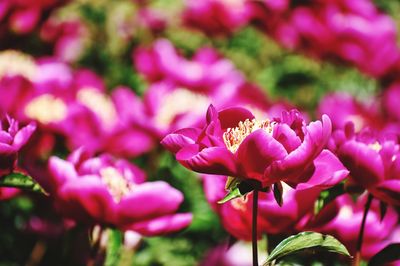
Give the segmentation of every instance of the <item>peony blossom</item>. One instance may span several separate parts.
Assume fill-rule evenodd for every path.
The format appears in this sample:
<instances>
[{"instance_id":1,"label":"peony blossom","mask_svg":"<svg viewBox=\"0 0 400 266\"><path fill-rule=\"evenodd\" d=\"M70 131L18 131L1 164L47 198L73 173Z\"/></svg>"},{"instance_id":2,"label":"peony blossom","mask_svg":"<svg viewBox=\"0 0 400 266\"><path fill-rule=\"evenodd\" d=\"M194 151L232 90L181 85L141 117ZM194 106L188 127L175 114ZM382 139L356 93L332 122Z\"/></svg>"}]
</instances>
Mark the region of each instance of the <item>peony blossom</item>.
<instances>
[{"instance_id":1,"label":"peony blossom","mask_svg":"<svg viewBox=\"0 0 400 266\"><path fill-rule=\"evenodd\" d=\"M206 118L207 124L203 129L193 128L182 129L168 135L162 140L162 145L175 154L178 161L187 168L202 173L226 175L249 181L256 182L258 188L268 187L275 183L282 181L293 187L307 188L312 186L329 187L341 181L346 176L340 175L331 176L326 170L329 164L340 164L335 155L324 148L327 143L331 133L331 123L329 117L324 115L321 121L317 121L306 124L298 111L283 112L281 117L262 121L256 120L251 112L243 108L228 108L219 112L211 105L208 109Z\"/></svg>"},{"instance_id":2,"label":"peony blossom","mask_svg":"<svg viewBox=\"0 0 400 266\"><path fill-rule=\"evenodd\" d=\"M337 198L332 202L325 206L317 216L310 220L308 225L302 229L309 230L314 230L325 234L329 234L339 239L349 250L351 254L355 254L357 242L364 210L366 197L363 196L358 198L357 202L353 201L350 195L346 194ZM369 259L387 245L392 242L397 242L390 239L392 231L395 229L398 221L398 216L396 211L389 206L383 220L381 220L378 201L374 200L368 213L366 221L362 248L361 253L362 258Z\"/></svg>"},{"instance_id":3,"label":"peony blossom","mask_svg":"<svg viewBox=\"0 0 400 266\"><path fill-rule=\"evenodd\" d=\"M27 142L37 126L33 122L22 128L19 128L19 123L15 120L8 116L0 120L0 177L8 174L12 172L16 166L17 162L17 158L18 152Z\"/></svg>"},{"instance_id":4,"label":"peony blossom","mask_svg":"<svg viewBox=\"0 0 400 266\"><path fill-rule=\"evenodd\" d=\"M72 153L66 161L56 157L51 157L49 161L50 183L50 193L53 198L57 209L65 216L74 220L90 224L97 224L114 226L122 230L132 230L147 236L164 234L185 228L192 221L192 215L188 213L174 214L183 200L183 194L163 181L145 182L145 175L138 167L124 160L116 160L105 154L98 157L91 158L89 154L80 149Z\"/></svg>"},{"instance_id":5,"label":"peony blossom","mask_svg":"<svg viewBox=\"0 0 400 266\"><path fill-rule=\"evenodd\" d=\"M335 144L336 153L344 165L349 169L351 178L350 180L366 189L375 197L390 204L396 205L400 205L400 146L396 136L392 134L379 134L373 130L366 129L356 134L352 123L349 123L344 130L340 130L334 133Z\"/></svg>"}]
</instances>

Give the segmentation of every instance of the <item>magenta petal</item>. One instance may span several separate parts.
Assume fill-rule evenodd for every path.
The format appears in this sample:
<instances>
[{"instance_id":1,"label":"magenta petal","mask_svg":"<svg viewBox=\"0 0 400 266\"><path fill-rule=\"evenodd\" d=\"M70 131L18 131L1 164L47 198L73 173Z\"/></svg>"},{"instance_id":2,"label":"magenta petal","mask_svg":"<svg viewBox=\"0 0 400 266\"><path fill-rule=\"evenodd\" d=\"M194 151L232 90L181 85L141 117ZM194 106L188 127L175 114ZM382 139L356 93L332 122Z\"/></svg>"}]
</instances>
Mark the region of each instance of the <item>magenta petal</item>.
<instances>
[{"instance_id":1,"label":"magenta petal","mask_svg":"<svg viewBox=\"0 0 400 266\"><path fill-rule=\"evenodd\" d=\"M400 180L398 179L390 179L392 180L387 180L383 182L377 186L371 189L371 193L376 197L389 204L394 205L400 206Z\"/></svg>"},{"instance_id":2,"label":"magenta petal","mask_svg":"<svg viewBox=\"0 0 400 266\"><path fill-rule=\"evenodd\" d=\"M331 123L329 118L325 115L322 117L323 123L319 121L311 122L306 128L306 134L303 143L296 149L290 153L287 157L280 161L275 162L266 170L265 175L270 178L284 179L292 182L296 182L296 179L307 169L311 166L314 159L322 150L327 143L331 132Z\"/></svg>"},{"instance_id":3,"label":"magenta petal","mask_svg":"<svg viewBox=\"0 0 400 266\"><path fill-rule=\"evenodd\" d=\"M17 152L16 149L8 144L2 143L0 143L0 154L9 154Z\"/></svg>"},{"instance_id":4,"label":"magenta petal","mask_svg":"<svg viewBox=\"0 0 400 266\"><path fill-rule=\"evenodd\" d=\"M175 131L175 132L168 135L161 141L161 143L165 148L173 153L177 153L179 150L188 145L193 144L194 144L199 135L200 135L201 131L200 129L192 128L185 128L187 129L183 129Z\"/></svg>"},{"instance_id":5,"label":"magenta petal","mask_svg":"<svg viewBox=\"0 0 400 266\"><path fill-rule=\"evenodd\" d=\"M291 128L286 124L277 124L273 129L273 137L283 145L289 154L291 152L301 145L301 140Z\"/></svg>"},{"instance_id":6,"label":"magenta petal","mask_svg":"<svg viewBox=\"0 0 400 266\"><path fill-rule=\"evenodd\" d=\"M50 188L54 193L61 185L70 180L73 180L77 178L77 173L73 164L67 161L61 159L57 157L52 157L49 159L48 168L50 174L49 177Z\"/></svg>"},{"instance_id":7,"label":"magenta petal","mask_svg":"<svg viewBox=\"0 0 400 266\"><path fill-rule=\"evenodd\" d=\"M376 151L367 145L363 143L350 140L342 145L338 151L338 155L340 159L346 167L350 170L352 178L353 178L361 185L368 188L382 181L384 177L384 168L380 154Z\"/></svg>"},{"instance_id":8,"label":"magenta petal","mask_svg":"<svg viewBox=\"0 0 400 266\"><path fill-rule=\"evenodd\" d=\"M219 119L221 123L221 127L222 129L233 128L237 127L240 121L244 121L247 119L251 120L254 119L254 115L248 110L244 108L240 107L234 107L232 108L228 108L221 111L218 114Z\"/></svg>"},{"instance_id":9,"label":"magenta petal","mask_svg":"<svg viewBox=\"0 0 400 266\"><path fill-rule=\"evenodd\" d=\"M122 198L118 205L118 224L127 224L160 216L175 212L183 200L183 196L181 192L175 189L165 182L161 181L149 182L136 186L132 192L126 196Z\"/></svg>"},{"instance_id":10,"label":"magenta petal","mask_svg":"<svg viewBox=\"0 0 400 266\"><path fill-rule=\"evenodd\" d=\"M268 180L263 180L264 172L267 167L274 161L283 159L287 154L286 150L282 145L263 129L260 129L255 131L245 138L243 142L240 145L236 153L237 158L240 163L240 172L245 174L248 176L242 176L245 178L250 178L260 180L264 185L268 185Z\"/></svg>"},{"instance_id":11,"label":"magenta petal","mask_svg":"<svg viewBox=\"0 0 400 266\"><path fill-rule=\"evenodd\" d=\"M32 135L36 128L36 124L33 122L31 122L31 123L24 127L18 131L14 138L13 146L17 149L21 148L29 139L31 135Z\"/></svg>"},{"instance_id":12,"label":"magenta petal","mask_svg":"<svg viewBox=\"0 0 400 266\"><path fill-rule=\"evenodd\" d=\"M202 173L211 174L230 175L235 176L236 171L236 167L234 158L233 154L224 147L215 147L205 148L201 150L199 145L194 144L186 146L182 149L176 154L176 158L181 164L190 169L197 172Z\"/></svg>"},{"instance_id":13,"label":"magenta petal","mask_svg":"<svg viewBox=\"0 0 400 266\"><path fill-rule=\"evenodd\" d=\"M153 236L166 234L178 231L183 229L188 226L191 222L193 217L191 213L183 213L179 214L169 215L146 221L140 222L134 224L128 228L137 232L145 236Z\"/></svg>"},{"instance_id":14,"label":"magenta petal","mask_svg":"<svg viewBox=\"0 0 400 266\"><path fill-rule=\"evenodd\" d=\"M114 214L115 212L116 204L113 198L107 188L97 176L83 176L78 180L67 182L64 185L58 193L59 197L65 202L75 203L78 211L82 206L88 214L95 220L100 222L113 224L115 220Z\"/></svg>"},{"instance_id":15,"label":"magenta petal","mask_svg":"<svg viewBox=\"0 0 400 266\"><path fill-rule=\"evenodd\" d=\"M305 189L313 187L319 187L322 189L326 189L335 185L342 181L349 173L349 172L334 154L328 150L323 150L319 156L314 160L314 171L311 177L304 183L300 183L296 188L297 190L301 189Z\"/></svg>"}]
</instances>

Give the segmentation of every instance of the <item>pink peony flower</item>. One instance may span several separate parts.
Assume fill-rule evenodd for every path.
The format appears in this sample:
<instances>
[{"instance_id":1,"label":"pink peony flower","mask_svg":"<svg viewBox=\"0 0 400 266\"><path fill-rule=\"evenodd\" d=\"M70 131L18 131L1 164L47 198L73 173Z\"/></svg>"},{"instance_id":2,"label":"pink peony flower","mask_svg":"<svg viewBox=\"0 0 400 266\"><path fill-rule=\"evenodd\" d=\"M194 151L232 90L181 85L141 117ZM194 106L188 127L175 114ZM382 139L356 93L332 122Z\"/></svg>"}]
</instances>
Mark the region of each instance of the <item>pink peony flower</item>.
<instances>
[{"instance_id":1,"label":"pink peony flower","mask_svg":"<svg viewBox=\"0 0 400 266\"><path fill-rule=\"evenodd\" d=\"M77 150L65 160L56 157L52 157L49 162L50 180L52 184L50 192L54 199L56 207L65 216L81 222L92 224L111 225L123 230L133 230L146 236L163 234L183 229L192 221L192 215L188 213L175 214L183 198L182 193L162 181L150 182L145 182L145 175L140 169L124 160L115 160L107 154L92 158L82 150Z\"/></svg>"},{"instance_id":2,"label":"pink peony flower","mask_svg":"<svg viewBox=\"0 0 400 266\"><path fill-rule=\"evenodd\" d=\"M16 166L17 160L18 151L25 145L34 131L37 126L33 122L22 128L19 128L19 123L15 120L8 116L0 120L0 177L8 174L12 172Z\"/></svg>"},{"instance_id":3,"label":"pink peony flower","mask_svg":"<svg viewBox=\"0 0 400 266\"><path fill-rule=\"evenodd\" d=\"M263 234L288 234L296 232L295 226L306 214L313 211L315 201L322 189L314 188L302 190L295 190L284 184L283 187L283 203L280 207L276 202L272 193L263 193L259 194L258 203L258 226L257 231L260 239ZM225 185L227 177L210 175L203 175L204 189L207 200L218 215L224 228L237 239L251 241L251 230L253 194L249 193L244 197L234 199L223 204L218 204L218 201L222 199L226 194ZM337 174L340 175L345 174L342 167L339 163L338 165L331 165L329 170L332 176Z\"/></svg>"},{"instance_id":4,"label":"pink peony flower","mask_svg":"<svg viewBox=\"0 0 400 266\"><path fill-rule=\"evenodd\" d=\"M353 201L350 195L347 194L340 196L323 208L319 214L315 218L311 219L308 225L303 229L308 230L315 230L322 233L332 235L339 239L347 248L351 254L355 254L358 236L364 209L366 197L359 197L356 203ZM367 260L391 242L396 242L390 239L391 232L395 229L398 221L398 216L396 212L393 208L389 207L383 220L381 220L378 201L374 200L367 216L361 253L362 258Z\"/></svg>"},{"instance_id":5,"label":"pink peony flower","mask_svg":"<svg viewBox=\"0 0 400 266\"><path fill-rule=\"evenodd\" d=\"M354 133L354 126L350 123L343 131L339 131L334 134L337 155L344 165L349 169L351 178L350 180L366 189L375 197L390 204L396 205L400 205L400 146L396 137L391 134L382 134L383 136L374 131L366 129L358 133Z\"/></svg>"},{"instance_id":6,"label":"pink peony flower","mask_svg":"<svg viewBox=\"0 0 400 266\"><path fill-rule=\"evenodd\" d=\"M258 188L267 187L275 183L282 181L293 187L298 185L302 188L317 186L327 188L341 181L346 175L338 175L332 176L326 172L328 164L340 164L335 155L324 148L328 141L331 131L331 123L329 117L323 116L322 121L316 121L306 125L303 119L298 111L283 112L281 117L270 120L258 121L251 112L243 108L228 108L219 112L211 105L208 109L206 118L207 124L203 129L193 128L182 129L166 136L162 141L164 147L176 154L176 159L184 166L194 171L202 173L226 175L249 181L255 181ZM313 175L316 171L320 175Z\"/></svg>"}]
</instances>

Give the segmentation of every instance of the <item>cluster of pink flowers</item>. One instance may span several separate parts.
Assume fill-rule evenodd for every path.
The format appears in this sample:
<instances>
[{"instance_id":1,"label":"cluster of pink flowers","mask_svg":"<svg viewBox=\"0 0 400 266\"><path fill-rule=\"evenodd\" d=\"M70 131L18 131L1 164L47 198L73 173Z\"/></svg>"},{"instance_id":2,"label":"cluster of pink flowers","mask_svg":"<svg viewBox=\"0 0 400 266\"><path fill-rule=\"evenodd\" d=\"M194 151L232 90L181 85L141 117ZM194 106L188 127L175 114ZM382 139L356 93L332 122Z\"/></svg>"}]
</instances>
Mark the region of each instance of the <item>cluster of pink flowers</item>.
<instances>
[{"instance_id":1,"label":"cluster of pink flowers","mask_svg":"<svg viewBox=\"0 0 400 266\"><path fill-rule=\"evenodd\" d=\"M380 12L370 0L353 1L345 0L320 1L315 0L298 3L288 0L266 1L236 0L238 1L210 0L199 3L195 1L187 1L185 22L188 26L200 29L208 34L228 34L250 24L254 24L260 31L271 36L286 48L303 52L316 58L341 61L355 66L365 73L374 77L380 78L398 73L398 68L400 53L396 40L396 29L395 22L388 16Z\"/></svg>"}]
</instances>

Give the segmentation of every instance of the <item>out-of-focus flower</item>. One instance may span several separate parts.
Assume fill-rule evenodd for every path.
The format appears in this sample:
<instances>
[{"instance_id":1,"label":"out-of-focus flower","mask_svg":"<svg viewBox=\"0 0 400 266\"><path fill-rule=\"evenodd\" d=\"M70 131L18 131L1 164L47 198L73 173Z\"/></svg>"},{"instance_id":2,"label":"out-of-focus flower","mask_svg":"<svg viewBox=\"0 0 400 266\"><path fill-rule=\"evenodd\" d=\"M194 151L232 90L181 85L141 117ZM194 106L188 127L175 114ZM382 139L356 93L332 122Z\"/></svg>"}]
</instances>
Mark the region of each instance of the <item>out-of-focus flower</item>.
<instances>
[{"instance_id":1,"label":"out-of-focus flower","mask_svg":"<svg viewBox=\"0 0 400 266\"><path fill-rule=\"evenodd\" d=\"M332 202L325 206L317 216L311 219L305 230L315 230L319 232L332 235L339 239L347 248L351 254L355 254L359 231L363 215L366 197L359 197L356 203L353 201L350 195L346 194L337 198ZM368 259L394 240L390 240L390 235L395 228L398 221L398 216L393 208L389 207L382 221L381 220L378 201L374 200L368 213L366 221L361 254L362 258Z\"/></svg>"},{"instance_id":2,"label":"out-of-focus flower","mask_svg":"<svg viewBox=\"0 0 400 266\"><path fill-rule=\"evenodd\" d=\"M383 103L382 105L384 109L386 115L390 117L391 119L396 121L399 122L400 120L400 112L399 108L400 104L400 83L397 82L392 84L384 91L383 98Z\"/></svg>"},{"instance_id":3,"label":"out-of-focus flower","mask_svg":"<svg viewBox=\"0 0 400 266\"><path fill-rule=\"evenodd\" d=\"M237 86L242 84L244 79L241 73L237 71L231 61L221 58L216 51L210 48L203 48L198 50L191 61L179 55L173 45L168 40L162 39L155 42L152 48L148 49L142 48L137 48L133 53L133 57L136 69L150 81L153 82L162 80L174 83L178 87L184 87L203 92L214 91L218 87L224 87L225 95L231 94Z\"/></svg>"},{"instance_id":4,"label":"out-of-focus flower","mask_svg":"<svg viewBox=\"0 0 400 266\"><path fill-rule=\"evenodd\" d=\"M287 8L287 1L278 1L277 5L270 5L271 1L264 1L264 6L258 1L253 1L254 8L253 15L256 24L260 26L261 30L274 37L287 48L299 50L316 57L329 59L334 58L353 64L362 71L374 77L381 77L389 73L399 59L400 54L396 42L396 29L394 21L386 15L379 12L371 0L362 0L357 2L344 0L326 1L313 0L306 3L296 4L294 0L291 8ZM280 10L275 14L275 10Z\"/></svg>"},{"instance_id":5,"label":"out-of-focus flower","mask_svg":"<svg viewBox=\"0 0 400 266\"><path fill-rule=\"evenodd\" d=\"M361 102L351 95L343 92L339 93L327 94L319 103L318 112L320 114L327 114L331 118L333 129L342 129L345 127L346 123L350 121L354 123L355 129L357 132L366 127L377 128L381 129L384 125L384 121L380 114L379 109L377 105L377 101L372 101L369 104Z\"/></svg>"},{"instance_id":6,"label":"out-of-focus flower","mask_svg":"<svg viewBox=\"0 0 400 266\"><path fill-rule=\"evenodd\" d=\"M372 130L366 129L356 134L354 131L354 127L350 122L343 131L334 132L334 136L336 148L336 154L345 166L349 169L351 180L366 189L375 197L390 204L396 205L400 205L400 146L396 137L391 134L382 134L382 136Z\"/></svg>"},{"instance_id":7,"label":"out-of-focus flower","mask_svg":"<svg viewBox=\"0 0 400 266\"><path fill-rule=\"evenodd\" d=\"M183 198L182 193L162 181L152 182L145 182L145 175L140 169L124 160L115 160L108 155L102 155L98 157L92 158L82 150L77 150L69 156L66 161L53 156L49 162L49 166L51 186L50 192L59 211L67 217L83 222L91 224L111 225L123 230L133 230L147 236L164 234L182 229L191 222L192 217L190 213L175 214Z\"/></svg>"},{"instance_id":8,"label":"out-of-focus flower","mask_svg":"<svg viewBox=\"0 0 400 266\"><path fill-rule=\"evenodd\" d=\"M6 187L1 187L0 190L0 201L3 200L7 200L13 198L19 194L20 192L20 190L19 189Z\"/></svg>"},{"instance_id":9,"label":"out-of-focus flower","mask_svg":"<svg viewBox=\"0 0 400 266\"><path fill-rule=\"evenodd\" d=\"M321 189L315 188L300 190L291 189L288 185L283 184L283 203L280 207L276 202L272 193L263 193L259 194L258 203L258 210L259 210L257 231L260 238L264 233L273 234L288 234L296 232L295 226L305 214L313 211L315 201L320 193ZM251 234L253 194L249 193L245 197L237 198L223 204L217 204L226 195L225 184L228 177L210 175L203 175L204 189L206 197L209 202L220 218L223 226L231 235L238 239L251 241ZM329 170L332 176L338 174L340 175L344 173L342 167L330 166Z\"/></svg>"},{"instance_id":10,"label":"out-of-focus flower","mask_svg":"<svg viewBox=\"0 0 400 266\"><path fill-rule=\"evenodd\" d=\"M229 247L225 244L216 247L207 252L205 257L200 264L200 266L252 266L252 253L251 244L248 242L239 241ZM259 260L265 259L266 252L260 250L258 253Z\"/></svg>"},{"instance_id":11,"label":"out-of-focus flower","mask_svg":"<svg viewBox=\"0 0 400 266\"><path fill-rule=\"evenodd\" d=\"M8 24L9 30L17 34L26 34L32 32L36 27L42 17L47 16L44 14L48 12L52 9L68 1L65 0L61 1L48 0L34 1L24 0L16 1L8 0L4 0L0 5L0 22ZM5 20L8 19L7 22L1 20Z\"/></svg>"},{"instance_id":12,"label":"out-of-focus flower","mask_svg":"<svg viewBox=\"0 0 400 266\"><path fill-rule=\"evenodd\" d=\"M300 187L304 188L314 186L329 187L341 181L346 176L342 175L332 176L326 172L329 164L341 165L336 156L324 148L327 143L331 133L331 123L329 117L323 116L322 121L316 121L306 125L303 119L298 111L283 112L281 117L270 120L258 121L251 112L243 108L228 108L219 112L211 105L208 109L206 118L207 124L203 129L191 128L182 129L166 136L162 142L165 148L176 154L177 160L187 168L202 173L226 175L249 181L257 181L261 187L267 187L275 183L282 181L293 187L301 183ZM316 171L320 175L313 175Z\"/></svg>"},{"instance_id":13,"label":"out-of-focus flower","mask_svg":"<svg viewBox=\"0 0 400 266\"><path fill-rule=\"evenodd\" d=\"M203 30L206 33L210 35L223 35L230 34L247 24L249 22L251 13L246 0L206 0L202 1L190 0L186 0L186 5L183 17L185 24L191 27Z\"/></svg>"},{"instance_id":14,"label":"out-of-focus flower","mask_svg":"<svg viewBox=\"0 0 400 266\"><path fill-rule=\"evenodd\" d=\"M67 62L74 62L82 56L86 46L87 40L89 34L88 30L81 20L75 19L67 20L63 21L56 18L49 18L44 24L41 29L40 34L41 39L45 41L50 43L54 43L54 55L61 60Z\"/></svg>"},{"instance_id":15,"label":"out-of-focus flower","mask_svg":"<svg viewBox=\"0 0 400 266\"><path fill-rule=\"evenodd\" d=\"M18 151L20 150L22 146L26 144L36 127L37 126L33 122L22 128L19 128L19 123L15 120L8 116L4 117L6 118L1 118L0 123L0 177L7 174L11 173L14 169L16 167Z\"/></svg>"}]
</instances>

